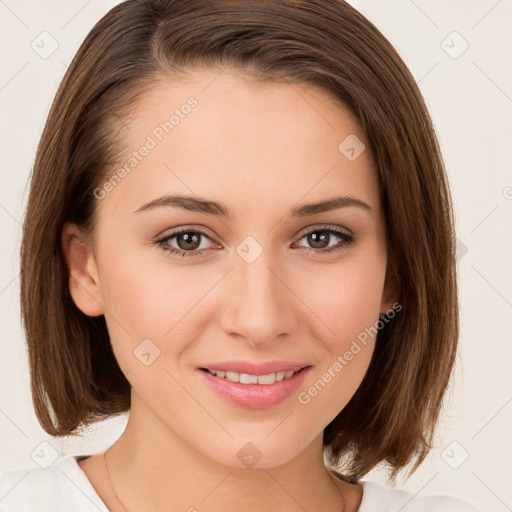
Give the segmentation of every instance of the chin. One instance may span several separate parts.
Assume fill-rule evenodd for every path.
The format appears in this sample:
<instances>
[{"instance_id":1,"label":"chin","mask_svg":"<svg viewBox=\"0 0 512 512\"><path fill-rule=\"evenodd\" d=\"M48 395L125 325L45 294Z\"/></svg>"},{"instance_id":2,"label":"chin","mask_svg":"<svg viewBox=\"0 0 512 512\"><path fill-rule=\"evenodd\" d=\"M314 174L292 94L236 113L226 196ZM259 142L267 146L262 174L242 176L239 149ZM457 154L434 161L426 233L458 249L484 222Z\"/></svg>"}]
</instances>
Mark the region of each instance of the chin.
<instances>
[{"instance_id":1,"label":"chin","mask_svg":"<svg viewBox=\"0 0 512 512\"><path fill-rule=\"evenodd\" d=\"M240 469L268 469L278 467L286 464L295 458L306 447L300 448L286 434L288 433L283 430L284 434L280 436L276 435L274 439L270 439L267 432L259 437L255 436L233 439L228 442L225 449L217 450L209 455L209 457L224 465Z\"/></svg>"}]
</instances>

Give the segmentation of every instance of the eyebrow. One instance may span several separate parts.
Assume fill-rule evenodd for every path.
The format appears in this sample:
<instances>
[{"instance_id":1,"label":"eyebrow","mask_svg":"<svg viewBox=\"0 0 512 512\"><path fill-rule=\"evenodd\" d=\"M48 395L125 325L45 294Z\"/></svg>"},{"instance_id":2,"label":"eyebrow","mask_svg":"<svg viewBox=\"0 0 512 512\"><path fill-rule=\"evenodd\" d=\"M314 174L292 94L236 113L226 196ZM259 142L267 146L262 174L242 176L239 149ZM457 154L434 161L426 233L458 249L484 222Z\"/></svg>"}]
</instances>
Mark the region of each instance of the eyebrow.
<instances>
[{"instance_id":1,"label":"eyebrow","mask_svg":"<svg viewBox=\"0 0 512 512\"><path fill-rule=\"evenodd\" d=\"M138 213L160 207L175 207L190 211L198 212L232 219L236 216L232 210L222 203L198 197L182 195L172 195L166 194L143 205L132 213ZM373 209L370 205L359 199L349 196L338 196L321 202L308 204L293 208L288 214L289 217L302 217L311 216L320 213L342 208L355 206L363 209L371 213Z\"/></svg>"}]
</instances>

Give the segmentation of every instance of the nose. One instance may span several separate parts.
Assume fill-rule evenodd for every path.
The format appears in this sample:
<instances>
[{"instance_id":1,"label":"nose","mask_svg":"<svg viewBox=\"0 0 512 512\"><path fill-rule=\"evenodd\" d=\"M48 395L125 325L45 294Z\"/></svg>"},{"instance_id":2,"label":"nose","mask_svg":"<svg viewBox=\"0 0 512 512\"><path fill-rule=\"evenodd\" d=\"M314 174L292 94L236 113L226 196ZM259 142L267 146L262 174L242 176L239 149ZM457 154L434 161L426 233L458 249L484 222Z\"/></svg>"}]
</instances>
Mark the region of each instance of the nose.
<instances>
[{"instance_id":1,"label":"nose","mask_svg":"<svg viewBox=\"0 0 512 512\"><path fill-rule=\"evenodd\" d=\"M297 324L297 308L300 302L289 286L290 274L286 272L273 256L271 250L265 249L254 261L250 262L237 254L235 255L233 268L226 277L224 298L222 306L221 327L228 335L239 337L253 347L270 345L279 337L292 333Z\"/></svg>"}]
</instances>

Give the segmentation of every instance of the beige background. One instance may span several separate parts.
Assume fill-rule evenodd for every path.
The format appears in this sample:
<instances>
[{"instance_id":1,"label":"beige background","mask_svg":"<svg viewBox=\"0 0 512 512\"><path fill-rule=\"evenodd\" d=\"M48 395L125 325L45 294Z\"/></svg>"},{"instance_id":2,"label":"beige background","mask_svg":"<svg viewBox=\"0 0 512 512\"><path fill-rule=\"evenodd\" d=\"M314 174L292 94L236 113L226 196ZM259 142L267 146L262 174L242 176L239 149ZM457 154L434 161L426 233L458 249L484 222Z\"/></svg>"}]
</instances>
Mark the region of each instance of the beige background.
<instances>
[{"instance_id":1,"label":"beige background","mask_svg":"<svg viewBox=\"0 0 512 512\"><path fill-rule=\"evenodd\" d=\"M486 510L502 512L512 509L512 381L510 366L512 359L512 71L512 0L393 0L352 0L352 4L378 26L396 47L417 80L433 116L449 172L455 203L458 231L462 334L458 366L434 449L420 469L408 481L400 480L400 486L418 495L447 494L458 496ZM116 1L87 0L58 1L1 0L0 5L0 93L2 157L0 179L0 226L1 230L0 299L1 324L0 367L0 471L37 466L33 453L44 453L46 457L103 451L124 429L125 417L116 418L91 429L84 440L52 439L39 427L31 403L27 361L19 310L19 258L20 230L26 198L26 183L47 112L61 77L88 30ZM374 470L367 478L384 482L385 474ZM59 45L51 55L39 55L52 49L52 45Z\"/></svg>"}]
</instances>

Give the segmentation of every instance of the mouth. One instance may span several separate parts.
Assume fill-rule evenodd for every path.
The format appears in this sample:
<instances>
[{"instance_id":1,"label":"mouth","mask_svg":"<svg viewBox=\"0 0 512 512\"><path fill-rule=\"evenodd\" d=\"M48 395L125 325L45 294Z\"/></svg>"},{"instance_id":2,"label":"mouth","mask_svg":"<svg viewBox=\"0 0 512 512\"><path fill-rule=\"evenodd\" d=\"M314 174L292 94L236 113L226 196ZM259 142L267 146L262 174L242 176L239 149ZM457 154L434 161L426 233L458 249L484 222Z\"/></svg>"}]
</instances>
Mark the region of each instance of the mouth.
<instances>
[{"instance_id":1,"label":"mouth","mask_svg":"<svg viewBox=\"0 0 512 512\"><path fill-rule=\"evenodd\" d=\"M280 370L273 372L256 370L251 370L259 373L249 373L205 367L197 368L198 373L206 384L208 389L223 399L236 406L248 409L265 409L276 405L290 398L304 380L311 369L313 365L295 365L295 369Z\"/></svg>"},{"instance_id":2,"label":"mouth","mask_svg":"<svg viewBox=\"0 0 512 512\"><path fill-rule=\"evenodd\" d=\"M272 372L264 375L258 375L233 371L229 371L206 368L198 368L201 370L219 378L227 380L231 382L249 385L259 384L260 385L271 385L277 382L289 379L311 366L309 365L294 371L292 370Z\"/></svg>"}]
</instances>

